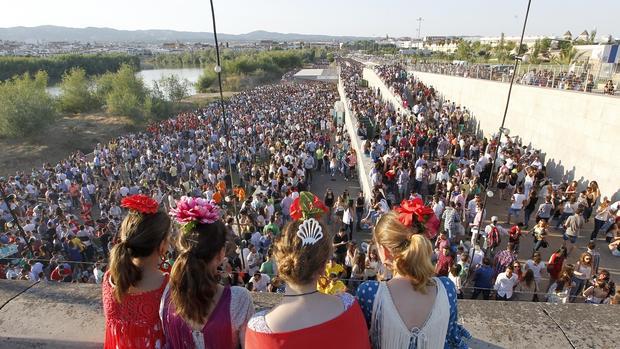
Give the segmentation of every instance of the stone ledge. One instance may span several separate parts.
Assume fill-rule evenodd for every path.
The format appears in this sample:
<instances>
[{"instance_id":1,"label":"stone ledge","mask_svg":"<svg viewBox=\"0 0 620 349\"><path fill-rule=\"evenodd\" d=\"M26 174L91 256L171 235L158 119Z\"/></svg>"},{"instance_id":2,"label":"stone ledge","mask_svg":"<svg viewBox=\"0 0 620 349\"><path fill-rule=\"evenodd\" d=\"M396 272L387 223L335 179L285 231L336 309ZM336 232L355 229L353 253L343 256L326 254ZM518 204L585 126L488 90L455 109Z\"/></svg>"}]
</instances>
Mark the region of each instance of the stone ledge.
<instances>
[{"instance_id":1,"label":"stone ledge","mask_svg":"<svg viewBox=\"0 0 620 349\"><path fill-rule=\"evenodd\" d=\"M459 320L471 333L474 338L470 343L471 348L569 348L573 346L577 348L616 348L615 332L620 326L620 314L617 307L606 305L575 304L557 305L542 303L508 302L461 300L459 304ZM0 310L0 348L101 348L105 324L101 304L101 288L97 285L50 283L40 283L33 285L29 282L0 280L0 306L8 301ZM253 298L257 309L269 308L278 303L281 297L276 294L254 293Z\"/></svg>"}]
</instances>

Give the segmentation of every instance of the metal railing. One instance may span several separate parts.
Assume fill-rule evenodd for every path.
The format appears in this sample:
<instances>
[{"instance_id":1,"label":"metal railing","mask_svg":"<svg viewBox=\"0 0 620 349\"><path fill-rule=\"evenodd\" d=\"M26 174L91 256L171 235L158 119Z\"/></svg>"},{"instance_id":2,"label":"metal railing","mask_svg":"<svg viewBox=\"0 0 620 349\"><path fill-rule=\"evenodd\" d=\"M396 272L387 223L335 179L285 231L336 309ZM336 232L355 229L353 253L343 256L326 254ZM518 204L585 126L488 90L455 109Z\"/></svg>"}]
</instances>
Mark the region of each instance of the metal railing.
<instances>
[{"instance_id":1,"label":"metal railing","mask_svg":"<svg viewBox=\"0 0 620 349\"><path fill-rule=\"evenodd\" d=\"M613 76L613 72L602 73L602 68L593 69L588 65L575 65L539 64L524 64L518 66L515 83L524 85L601 94L613 95L619 83L608 77ZM512 66L506 65L473 64L436 63L418 63L407 66L408 70L455 76L504 82L508 82L512 72ZM607 82L611 81L611 85Z\"/></svg>"}]
</instances>

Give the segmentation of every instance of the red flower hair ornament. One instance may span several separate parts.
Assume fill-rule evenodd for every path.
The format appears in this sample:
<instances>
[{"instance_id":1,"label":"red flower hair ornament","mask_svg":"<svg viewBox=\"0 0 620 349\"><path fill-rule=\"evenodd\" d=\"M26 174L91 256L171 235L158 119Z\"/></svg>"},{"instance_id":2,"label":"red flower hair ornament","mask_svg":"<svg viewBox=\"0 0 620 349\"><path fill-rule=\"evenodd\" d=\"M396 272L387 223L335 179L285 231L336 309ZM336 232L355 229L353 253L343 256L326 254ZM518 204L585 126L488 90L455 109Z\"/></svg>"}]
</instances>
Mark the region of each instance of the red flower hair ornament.
<instances>
[{"instance_id":1,"label":"red flower hair ornament","mask_svg":"<svg viewBox=\"0 0 620 349\"><path fill-rule=\"evenodd\" d=\"M414 198L414 199L401 202L400 206L394 209L398 214L398 220L406 226L414 228L418 230L418 232L423 233L427 238L431 239L436 236L440 226L440 221L436 216L432 208L425 206L422 199L418 198Z\"/></svg>"},{"instance_id":2,"label":"red flower hair ornament","mask_svg":"<svg viewBox=\"0 0 620 349\"><path fill-rule=\"evenodd\" d=\"M159 206L158 202L152 198L148 196L141 194L134 195L128 196L122 199L121 203L121 207L127 208L127 209L135 211L141 214L153 214L158 212Z\"/></svg>"},{"instance_id":3,"label":"red flower hair ornament","mask_svg":"<svg viewBox=\"0 0 620 349\"><path fill-rule=\"evenodd\" d=\"M290 207L290 215L295 220L300 220L304 221L299 226L296 235L302 240L302 246L313 245L324 237L320 223L315 218L319 217L324 213L329 211L327 207L317 196L310 192L303 191L293 202Z\"/></svg>"},{"instance_id":4,"label":"red flower hair ornament","mask_svg":"<svg viewBox=\"0 0 620 349\"><path fill-rule=\"evenodd\" d=\"M301 219L318 218L324 213L328 212L329 210L327 207L317 196L310 192L302 191L298 197L293 201L290 207L290 215L292 219L297 220Z\"/></svg>"}]
</instances>

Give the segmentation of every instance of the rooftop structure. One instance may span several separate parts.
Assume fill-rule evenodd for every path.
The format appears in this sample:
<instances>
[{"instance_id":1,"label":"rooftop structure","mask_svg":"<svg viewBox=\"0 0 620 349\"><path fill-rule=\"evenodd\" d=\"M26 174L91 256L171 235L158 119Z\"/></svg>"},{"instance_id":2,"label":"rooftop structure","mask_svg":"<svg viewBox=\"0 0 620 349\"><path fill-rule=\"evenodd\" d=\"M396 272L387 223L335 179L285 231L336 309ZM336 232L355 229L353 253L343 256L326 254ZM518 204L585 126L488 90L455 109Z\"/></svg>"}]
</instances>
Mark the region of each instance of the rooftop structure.
<instances>
[{"instance_id":1,"label":"rooftop structure","mask_svg":"<svg viewBox=\"0 0 620 349\"><path fill-rule=\"evenodd\" d=\"M338 75L335 69L302 69L292 77L296 80L310 80L330 82L336 83L338 80Z\"/></svg>"}]
</instances>

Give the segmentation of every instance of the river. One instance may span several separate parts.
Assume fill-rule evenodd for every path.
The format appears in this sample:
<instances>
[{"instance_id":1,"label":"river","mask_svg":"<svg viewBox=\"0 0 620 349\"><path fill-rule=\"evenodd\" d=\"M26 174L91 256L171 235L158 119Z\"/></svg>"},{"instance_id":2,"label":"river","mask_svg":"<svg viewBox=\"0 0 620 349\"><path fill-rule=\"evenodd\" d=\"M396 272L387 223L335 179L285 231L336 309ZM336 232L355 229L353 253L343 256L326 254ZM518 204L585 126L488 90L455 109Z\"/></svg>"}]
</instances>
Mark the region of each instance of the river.
<instances>
[{"instance_id":1,"label":"river","mask_svg":"<svg viewBox=\"0 0 620 349\"><path fill-rule=\"evenodd\" d=\"M142 78L145 84L149 88L153 86L153 82L159 80L164 77L168 77L172 75L175 75L181 79L187 79L190 83L189 92L191 96L196 93L194 86L203 71L203 68L172 68L170 69L152 69L139 71L136 75ZM48 93L54 96L58 96L61 93L59 85L54 85L47 88Z\"/></svg>"}]
</instances>

